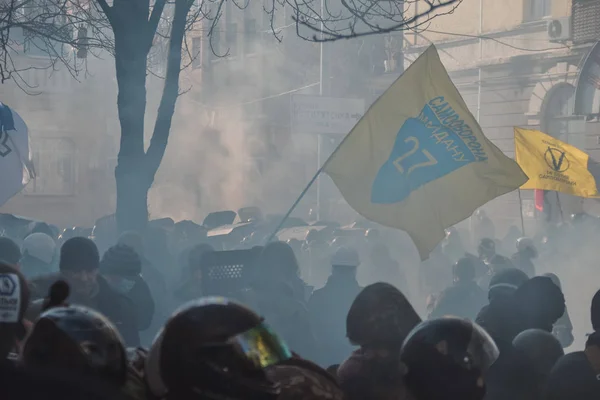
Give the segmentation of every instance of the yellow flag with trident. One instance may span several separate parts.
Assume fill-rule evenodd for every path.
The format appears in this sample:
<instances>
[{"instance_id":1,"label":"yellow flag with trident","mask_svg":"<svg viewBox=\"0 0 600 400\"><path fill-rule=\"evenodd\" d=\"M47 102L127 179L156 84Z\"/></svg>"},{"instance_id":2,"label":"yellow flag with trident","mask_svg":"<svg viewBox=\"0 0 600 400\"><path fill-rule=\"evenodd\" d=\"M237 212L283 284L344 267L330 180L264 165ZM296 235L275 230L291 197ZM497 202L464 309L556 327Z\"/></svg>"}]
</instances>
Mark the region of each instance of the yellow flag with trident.
<instances>
[{"instance_id":1,"label":"yellow flag with trident","mask_svg":"<svg viewBox=\"0 0 600 400\"><path fill-rule=\"evenodd\" d=\"M587 153L540 131L520 128L514 128L516 160L523 170L529 176L529 180L520 189L538 189L555 191L586 198L593 198L598 197L596 180L588 168L590 159Z\"/></svg>"}]
</instances>

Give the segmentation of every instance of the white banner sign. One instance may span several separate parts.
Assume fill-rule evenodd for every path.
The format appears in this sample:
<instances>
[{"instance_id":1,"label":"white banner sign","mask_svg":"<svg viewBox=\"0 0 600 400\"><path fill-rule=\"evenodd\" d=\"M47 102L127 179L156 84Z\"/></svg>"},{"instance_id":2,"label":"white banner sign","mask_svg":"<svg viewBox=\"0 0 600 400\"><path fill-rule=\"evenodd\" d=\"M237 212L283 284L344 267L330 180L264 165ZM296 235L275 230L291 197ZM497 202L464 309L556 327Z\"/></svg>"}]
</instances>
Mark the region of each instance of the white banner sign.
<instances>
[{"instance_id":1,"label":"white banner sign","mask_svg":"<svg viewBox=\"0 0 600 400\"><path fill-rule=\"evenodd\" d=\"M329 97L302 95L292 95L292 125L295 133L322 134L330 134L345 135L350 131L362 116L365 110L364 100L360 99L335 98Z\"/></svg>"},{"instance_id":2,"label":"white banner sign","mask_svg":"<svg viewBox=\"0 0 600 400\"><path fill-rule=\"evenodd\" d=\"M7 106L0 101L0 206L22 190L35 175L29 147L29 138L27 126L21 117Z\"/></svg>"}]
</instances>

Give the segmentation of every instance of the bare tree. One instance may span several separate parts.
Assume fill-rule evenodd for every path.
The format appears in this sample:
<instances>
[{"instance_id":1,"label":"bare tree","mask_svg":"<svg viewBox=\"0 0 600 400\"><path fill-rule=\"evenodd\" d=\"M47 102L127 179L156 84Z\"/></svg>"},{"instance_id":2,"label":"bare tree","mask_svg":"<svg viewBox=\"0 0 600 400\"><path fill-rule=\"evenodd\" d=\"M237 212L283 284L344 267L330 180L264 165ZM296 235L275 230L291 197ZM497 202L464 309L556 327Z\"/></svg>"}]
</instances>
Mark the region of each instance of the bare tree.
<instances>
[{"instance_id":1,"label":"bare tree","mask_svg":"<svg viewBox=\"0 0 600 400\"><path fill-rule=\"evenodd\" d=\"M87 52L101 49L110 51L114 46L106 18L93 4L82 4L77 0L0 0L0 84L12 79L26 89L27 82L21 78L21 72L35 68L53 68L59 64L64 65L75 78L81 72ZM46 55L45 62L41 64L31 65L30 61L20 56L34 53Z\"/></svg>"},{"instance_id":2,"label":"bare tree","mask_svg":"<svg viewBox=\"0 0 600 400\"><path fill-rule=\"evenodd\" d=\"M296 24L296 33L304 39L320 42L326 42L363 36L407 30L414 30L425 29L432 19L441 15L453 13L463 0L341 0L337 1L329 0L272 0L274 8L277 2L284 1L292 7L293 13L292 17Z\"/></svg>"},{"instance_id":3,"label":"bare tree","mask_svg":"<svg viewBox=\"0 0 600 400\"><path fill-rule=\"evenodd\" d=\"M17 62L18 55L27 52L27 46L34 46L48 54L48 68L62 62L76 77L82 67L82 60L88 52L107 51L114 55L118 90L117 105L121 131L118 161L115 171L117 194L116 218L119 230L144 230L148 220L148 193L165 153L179 91L179 80L184 50L188 49L185 39L186 33L201 19L208 20L208 36L212 36L222 15L225 0L114 0L110 3L106 0L0 0L0 80L17 79L21 71L28 68L39 68ZM262 0L264 10L271 22L271 31L279 38L279 27L275 27L275 18L283 9L292 11L292 24L301 38L313 41L330 41L353 37L419 27L438 14L452 12L462 0L308 0ZM144 146L146 103L146 82L149 62L159 41L166 54L166 70L163 90L148 150ZM231 0L240 10L249 6L251 0ZM407 6L411 3L424 3L416 12L406 13ZM198 55L188 54L192 59Z\"/></svg>"}]
</instances>

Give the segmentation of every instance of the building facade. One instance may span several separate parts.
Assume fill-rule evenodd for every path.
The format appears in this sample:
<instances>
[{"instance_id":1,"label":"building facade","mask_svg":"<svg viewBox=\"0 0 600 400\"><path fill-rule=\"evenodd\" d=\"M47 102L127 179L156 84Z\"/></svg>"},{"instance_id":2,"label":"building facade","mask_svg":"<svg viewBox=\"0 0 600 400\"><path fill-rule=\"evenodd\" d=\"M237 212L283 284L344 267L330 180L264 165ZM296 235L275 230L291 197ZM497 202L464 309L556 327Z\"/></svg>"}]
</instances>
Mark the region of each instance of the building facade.
<instances>
[{"instance_id":1,"label":"building facade","mask_svg":"<svg viewBox=\"0 0 600 400\"><path fill-rule=\"evenodd\" d=\"M433 42L452 79L472 112L477 118L486 136L508 156L514 157L513 127L517 126L538 129L585 150L596 160L600 159L600 125L591 112L574 112L575 94L584 63L593 46L600 37L600 0L508 0L500 2L491 0L464 0L453 13L436 17L423 32L405 31L403 51L406 67ZM527 230L539 223L541 215L536 215L532 191L521 191L508 194L484 206L488 214L492 214L501 234L511 225L520 226L521 202ZM552 193L546 193L546 212L550 211L552 219L567 218L570 214L583 211L597 213L597 203ZM372 84L375 90L384 90L398 76L397 71L374 78Z\"/></svg>"}]
</instances>

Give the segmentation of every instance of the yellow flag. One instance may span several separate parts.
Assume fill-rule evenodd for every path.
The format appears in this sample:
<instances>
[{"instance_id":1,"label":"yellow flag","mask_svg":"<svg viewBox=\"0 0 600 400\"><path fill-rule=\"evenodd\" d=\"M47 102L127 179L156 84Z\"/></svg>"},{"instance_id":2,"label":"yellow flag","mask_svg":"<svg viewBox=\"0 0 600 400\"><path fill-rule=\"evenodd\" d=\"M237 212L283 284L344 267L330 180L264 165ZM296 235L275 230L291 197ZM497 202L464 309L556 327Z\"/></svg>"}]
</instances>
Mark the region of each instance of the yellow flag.
<instances>
[{"instance_id":1,"label":"yellow flag","mask_svg":"<svg viewBox=\"0 0 600 400\"><path fill-rule=\"evenodd\" d=\"M361 215L380 224L404 230L410 235L418 249L423 260L444 237L444 229L466 219L478 208L492 199L518 188L528 179L516 163L505 155L486 138L442 65L435 47L431 45L387 90L370 108L355 126L324 165L324 170L332 179L348 203Z\"/></svg>"},{"instance_id":2,"label":"yellow flag","mask_svg":"<svg viewBox=\"0 0 600 400\"><path fill-rule=\"evenodd\" d=\"M556 191L582 197L597 197L598 193L595 180L588 168L589 155L577 148L539 131L519 128L515 128L515 143L516 161L531 179L520 188L525 189L539 189Z\"/></svg>"}]
</instances>

